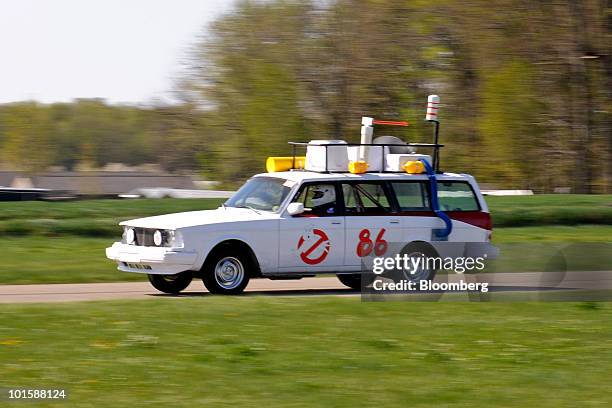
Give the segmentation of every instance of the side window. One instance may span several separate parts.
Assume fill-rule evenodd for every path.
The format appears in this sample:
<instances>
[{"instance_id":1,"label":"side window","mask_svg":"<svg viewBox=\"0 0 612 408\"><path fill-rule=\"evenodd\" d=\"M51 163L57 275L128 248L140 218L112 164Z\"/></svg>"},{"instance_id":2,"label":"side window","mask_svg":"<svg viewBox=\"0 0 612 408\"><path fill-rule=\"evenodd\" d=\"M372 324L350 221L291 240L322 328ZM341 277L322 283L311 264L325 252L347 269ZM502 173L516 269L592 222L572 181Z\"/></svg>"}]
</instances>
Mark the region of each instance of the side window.
<instances>
[{"instance_id":1,"label":"side window","mask_svg":"<svg viewBox=\"0 0 612 408\"><path fill-rule=\"evenodd\" d=\"M358 213L361 209L356 192L352 185L344 184L343 183L342 188L344 198L345 210L348 213Z\"/></svg>"},{"instance_id":2,"label":"side window","mask_svg":"<svg viewBox=\"0 0 612 408\"><path fill-rule=\"evenodd\" d=\"M445 211L479 211L480 207L472 189L467 182L438 182L438 200L441 209Z\"/></svg>"},{"instance_id":3,"label":"side window","mask_svg":"<svg viewBox=\"0 0 612 408\"><path fill-rule=\"evenodd\" d=\"M360 183L358 184L343 184L342 187L345 204L345 209L347 213L359 213L364 214L386 212L390 212L390 205L383 184L375 183Z\"/></svg>"},{"instance_id":4,"label":"side window","mask_svg":"<svg viewBox=\"0 0 612 408\"><path fill-rule=\"evenodd\" d=\"M410 211L429 210L430 207L427 189L425 187L424 183L420 182L395 182L391 183L399 204L401 211Z\"/></svg>"},{"instance_id":5,"label":"side window","mask_svg":"<svg viewBox=\"0 0 612 408\"><path fill-rule=\"evenodd\" d=\"M331 216L337 214L337 201L335 187L333 184L308 184L302 187L292 202L299 202L304 203L305 213L321 216Z\"/></svg>"}]
</instances>

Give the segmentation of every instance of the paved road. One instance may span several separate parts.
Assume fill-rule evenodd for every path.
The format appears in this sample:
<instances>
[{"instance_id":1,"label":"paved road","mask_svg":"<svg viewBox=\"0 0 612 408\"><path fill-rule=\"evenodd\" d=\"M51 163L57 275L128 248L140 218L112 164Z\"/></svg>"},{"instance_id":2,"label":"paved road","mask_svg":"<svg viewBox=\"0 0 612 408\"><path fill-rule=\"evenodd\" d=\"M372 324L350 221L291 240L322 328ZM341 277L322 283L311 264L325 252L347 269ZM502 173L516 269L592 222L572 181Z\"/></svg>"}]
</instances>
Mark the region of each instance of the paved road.
<instances>
[{"instance_id":1,"label":"paved road","mask_svg":"<svg viewBox=\"0 0 612 408\"><path fill-rule=\"evenodd\" d=\"M160 293L146 281L142 282L72 284L0 285L0 303L62 302L96 300L127 299L142 299L158 297L177 297ZM334 277L322 277L320 278L307 278L300 280L273 281L266 279L256 279L251 281L247 289L247 293L270 294L282 295L287 294L301 295L314 294L335 294L354 295L355 293L343 285ZM200 279L194 279L190 286L180 296L203 296L209 295Z\"/></svg>"},{"instance_id":2,"label":"paved road","mask_svg":"<svg viewBox=\"0 0 612 408\"><path fill-rule=\"evenodd\" d=\"M209 296L200 280L194 280L188 289L179 296L164 295L152 288L148 282L68 284L20 285L0 285L0 303L66 302L120 299L151 299L161 297L171 297L175 298ZM580 289L612 290L612 271L599 271L597 272L537 273L528 272L520 273L503 273L472 275L448 275L449 282L455 282L461 279L474 282L488 282L493 291L540 291ZM254 295L285 296L326 295L343 296L357 296L358 293L345 287L334 277L320 277L297 280L274 281L266 279L251 280L246 293ZM442 281L447 276L439 275L436 281Z\"/></svg>"}]
</instances>

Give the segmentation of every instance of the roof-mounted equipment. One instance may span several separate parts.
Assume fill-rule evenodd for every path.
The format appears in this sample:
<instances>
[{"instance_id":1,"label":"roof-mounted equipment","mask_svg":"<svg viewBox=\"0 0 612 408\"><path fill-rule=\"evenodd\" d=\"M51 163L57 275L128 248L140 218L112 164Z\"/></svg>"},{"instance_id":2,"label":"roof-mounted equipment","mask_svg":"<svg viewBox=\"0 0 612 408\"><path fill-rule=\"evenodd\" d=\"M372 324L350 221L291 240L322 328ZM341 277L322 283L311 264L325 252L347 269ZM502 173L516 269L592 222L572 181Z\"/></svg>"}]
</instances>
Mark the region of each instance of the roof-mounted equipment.
<instances>
[{"instance_id":1,"label":"roof-mounted equipment","mask_svg":"<svg viewBox=\"0 0 612 408\"><path fill-rule=\"evenodd\" d=\"M374 125L389 126L408 126L408 122L398 121L379 120L369 117L362 117L361 136L360 143L349 143L343 140L313 140L309 142L288 142L292 147L292 157L269 157L265 165L268 172L295 170L302 170L326 173L332 172L361 174L368 172L405 172L411 174L420 174L426 171L422 161L433 163L432 167L439 173L439 149L444 146L438 143L439 134L438 107L440 98L436 95L429 95L426 114L426 120L435 124L434 133L434 143L406 143L394 137L384 136L373 140ZM414 153L417 147L432 148L432 156ZM306 156L296 156L296 148L306 148Z\"/></svg>"}]
</instances>

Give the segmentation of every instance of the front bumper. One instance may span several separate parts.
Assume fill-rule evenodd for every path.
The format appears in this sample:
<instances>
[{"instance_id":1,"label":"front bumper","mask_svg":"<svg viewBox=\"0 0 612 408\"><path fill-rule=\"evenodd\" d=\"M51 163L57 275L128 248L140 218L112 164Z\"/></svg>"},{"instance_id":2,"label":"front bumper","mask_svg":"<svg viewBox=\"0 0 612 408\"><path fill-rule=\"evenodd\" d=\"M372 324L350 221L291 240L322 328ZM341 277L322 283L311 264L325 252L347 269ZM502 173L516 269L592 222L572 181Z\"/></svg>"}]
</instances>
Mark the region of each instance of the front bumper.
<instances>
[{"instance_id":1,"label":"front bumper","mask_svg":"<svg viewBox=\"0 0 612 408\"><path fill-rule=\"evenodd\" d=\"M154 247L147 247L124 244L120 242L116 242L110 247L106 248L106 254L107 258L116 262L120 271L153 274L174 274L194 268L197 257L196 251L186 251L176 248Z\"/></svg>"}]
</instances>

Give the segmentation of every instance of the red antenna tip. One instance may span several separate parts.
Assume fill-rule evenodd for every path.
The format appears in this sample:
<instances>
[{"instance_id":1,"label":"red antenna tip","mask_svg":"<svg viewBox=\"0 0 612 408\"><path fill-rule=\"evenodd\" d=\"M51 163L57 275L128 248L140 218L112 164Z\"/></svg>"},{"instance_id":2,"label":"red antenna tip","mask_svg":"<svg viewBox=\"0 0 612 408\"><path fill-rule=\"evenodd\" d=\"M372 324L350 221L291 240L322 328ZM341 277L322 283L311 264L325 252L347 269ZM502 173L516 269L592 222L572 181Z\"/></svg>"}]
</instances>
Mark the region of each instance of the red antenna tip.
<instances>
[{"instance_id":1,"label":"red antenna tip","mask_svg":"<svg viewBox=\"0 0 612 408\"><path fill-rule=\"evenodd\" d=\"M409 123L405 121L396 121L378 120L373 120L373 124L383 125L396 126L409 126Z\"/></svg>"}]
</instances>

